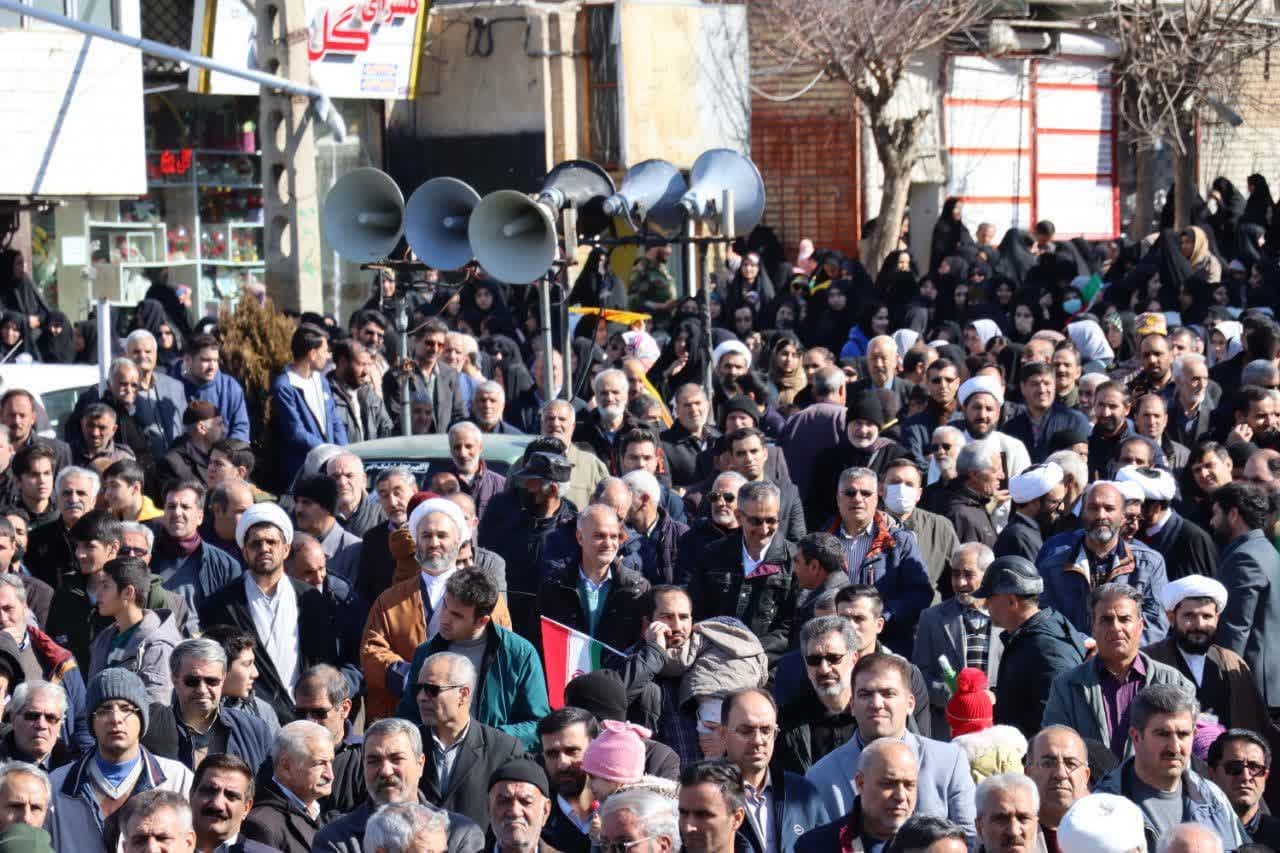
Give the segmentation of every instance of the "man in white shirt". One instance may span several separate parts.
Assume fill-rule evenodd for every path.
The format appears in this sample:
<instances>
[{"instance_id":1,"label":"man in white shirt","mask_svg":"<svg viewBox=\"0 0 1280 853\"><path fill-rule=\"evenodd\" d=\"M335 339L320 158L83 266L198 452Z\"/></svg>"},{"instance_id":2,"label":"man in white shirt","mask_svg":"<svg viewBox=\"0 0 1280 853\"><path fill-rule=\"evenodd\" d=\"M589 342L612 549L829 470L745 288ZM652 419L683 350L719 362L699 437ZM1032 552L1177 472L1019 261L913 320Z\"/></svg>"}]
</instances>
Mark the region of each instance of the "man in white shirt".
<instances>
[{"instance_id":1,"label":"man in white shirt","mask_svg":"<svg viewBox=\"0 0 1280 853\"><path fill-rule=\"evenodd\" d=\"M293 539L293 527L284 511L274 503L257 503L243 513L236 527L236 539L242 550L247 570L243 577L231 581L209 598L201 612L203 626L227 624L252 633L258 646L256 694L271 704L281 722L294 719L293 691L299 672L315 664L326 663L339 667L352 686L353 695L363 689L363 681L346 638L335 624L337 615L325 594L285 574L285 564Z\"/></svg>"}]
</instances>

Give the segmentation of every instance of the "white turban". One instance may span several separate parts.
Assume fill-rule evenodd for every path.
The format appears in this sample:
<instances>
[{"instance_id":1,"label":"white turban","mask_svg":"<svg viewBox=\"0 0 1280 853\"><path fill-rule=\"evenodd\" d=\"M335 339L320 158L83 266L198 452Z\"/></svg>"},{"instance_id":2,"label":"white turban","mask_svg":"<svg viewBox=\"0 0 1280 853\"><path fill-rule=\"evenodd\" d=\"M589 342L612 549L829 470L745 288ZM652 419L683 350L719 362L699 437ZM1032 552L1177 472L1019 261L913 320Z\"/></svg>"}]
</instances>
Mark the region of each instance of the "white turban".
<instances>
[{"instance_id":1,"label":"white turban","mask_svg":"<svg viewBox=\"0 0 1280 853\"><path fill-rule=\"evenodd\" d=\"M992 395L996 400L998 405L1003 405L1004 399L1004 391L998 379L988 375L978 375L967 380L959 387L958 396L961 406L967 405L968 398L977 393L986 393Z\"/></svg>"},{"instance_id":2,"label":"white turban","mask_svg":"<svg viewBox=\"0 0 1280 853\"><path fill-rule=\"evenodd\" d=\"M1135 849L1146 850L1145 821L1138 806L1123 796L1095 792L1078 800L1065 812L1058 829L1058 843L1062 853L1128 853Z\"/></svg>"},{"instance_id":3,"label":"white turban","mask_svg":"<svg viewBox=\"0 0 1280 853\"><path fill-rule=\"evenodd\" d=\"M408 521L408 528L413 541L416 547L419 536L419 527L421 520L431 513L442 513L449 517L455 524L459 533L459 544L470 541L471 529L460 507L445 498L432 498L424 501L415 508Z\"/></svg>"},{"instance_id":4,"label":"white turban","mask_svg":"<svg viewBox=\"0 0 1280 853\"><path fill-rule=\"evenodd\" d=\"M1166 611L1174 611L1181 601L1188 598L1204 598L1213 599L1220 613L1228 602L1228 592L1224 585L1215 579L1202 575L1192 574L1166 584L1160 594L1161 604Z\"/></svg>"},{"instance_id":5,"label":"white turban","mask_svg":"<svg viewBox=\"0 0 1280 853\"><path fill-rule=\"evenodd\" d=\"M1025 504L1043 497L1055 487L1063 482L1065 472L1056 462L1047 462L1030 468L1009 480L1010 497L1015 504Z\"/></svg>"},{"instance_id":6,"label":"white turban","mask_svg":"<svg viewBox=\"0 0 1280 853\"><path fill-rule=\"evenodd\" d=\"M259 502L251 505L241 516L236 526L235 533L235 542L243 549L246 535L251 528L259 524L266 523L277 527L282 533L286 545L291 545L293 540L294 528L288 516L280 506L274 503L266 502Z\"/></svg>"},{"instance_id":7,"label":"white turban","mask_svg":"<svg viewBox=\"0 0 1280 853\"><path fill-rule=\"evenodd\" d=\"M1146 498L1144 489L1139 483L1129 480L1118 479L1110 482L1121 492L1124 502L1130 502L1134 501L1143 502Z\"/></svg>"},{"instance_id":8,"label":"white turban","mask_svg":"<svg viewBox=\"0 0 1280 853\"><path fill-rule=\"evenodd\" d=\"M1159 469L1140 469L1136 466L1130 465L1123 467L1116 472L1116 481L1121 482L1129 482L1137 484L1143 491L1145 500L1169 502L1173 500L1176 494L1177 486L1175 479L1169 472Z\"/></svg>"},{"instance_id":9,"label":"white turban","mask_svg":"<svg viewBox=\"0 0 1280 853\"><path fill-rule=\"evenodd\" d=\"M750 351L745 344L737 340L729 340L717 345L713 351L713 366L717 366L724 355L731 353L738 353L747 359L748 365L751 363L751 355Z\"/></svg>"}]
</instances>

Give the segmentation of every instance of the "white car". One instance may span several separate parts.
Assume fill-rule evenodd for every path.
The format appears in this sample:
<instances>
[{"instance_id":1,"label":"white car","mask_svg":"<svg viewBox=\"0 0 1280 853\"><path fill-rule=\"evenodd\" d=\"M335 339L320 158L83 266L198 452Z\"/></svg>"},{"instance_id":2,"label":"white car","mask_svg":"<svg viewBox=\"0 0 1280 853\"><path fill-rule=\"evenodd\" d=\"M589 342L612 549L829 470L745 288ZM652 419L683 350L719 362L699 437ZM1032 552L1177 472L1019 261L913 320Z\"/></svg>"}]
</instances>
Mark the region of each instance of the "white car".
<instances>
[{"instance_id":1,"label":"white car","mask_svg":"<svg viewBox=\"0 0 1280 853\"><path fill-rule=\"evenodd\" d=\"M99 373L97 365L74 364L70 365L0 364L0 396L11 389L20 388L33 394L39 402L41 411L37 414L37 431L41 436L61 438L63 423L73 410L81 394L98 386Z\"/></svg>"}]
</instances>

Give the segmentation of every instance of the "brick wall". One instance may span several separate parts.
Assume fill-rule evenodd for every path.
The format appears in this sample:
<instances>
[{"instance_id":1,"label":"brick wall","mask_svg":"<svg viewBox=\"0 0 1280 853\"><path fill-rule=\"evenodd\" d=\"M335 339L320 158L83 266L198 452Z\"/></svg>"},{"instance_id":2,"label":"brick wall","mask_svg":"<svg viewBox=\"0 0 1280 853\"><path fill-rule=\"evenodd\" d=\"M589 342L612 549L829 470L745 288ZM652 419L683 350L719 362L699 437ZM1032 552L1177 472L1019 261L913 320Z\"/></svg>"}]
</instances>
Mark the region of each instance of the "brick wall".
<instances>
[{"instance_id":1,"label":"brick wall","mask_svg":"<svg viewBox=\"0 0 1280 853\"><path fill-rule=\"evenodd\" d=\"M855 255L860 224L857 212L859 161L849 89L839 81L821 80L800 98L776 103L753 92L751 102L751 154L765 180L767 200L762 224L774 228L790 257L801 239L810 237L818 248L832 248ZM751 80L755 87L772 95L785 96L800 91L813 79L814 69L777 71L778 58L763 49L772 28L753 3L749 8Z\"/></svg>"},{"instance_id":2,"label":"brick wall","mask_svg":"<svg viewBox=\"0 0 1280 853\"><path fill-rule=\"evenodd\" d=\"M1280 58L1280 51L1272 50L1245 63L1242 69L1238 97L1228 105L1244 119L1244 124L1236 129L1210 115L1203 122L1200 143L1200 182L1202 194L1217 175L1226 175L1242 193L1247 194L1246 179L1249 174L1260 173L1267 178L1274 195L1280 186L1280 156L1277 152L1275 142L1280 126Z\"/></svg>"}]
</instances>

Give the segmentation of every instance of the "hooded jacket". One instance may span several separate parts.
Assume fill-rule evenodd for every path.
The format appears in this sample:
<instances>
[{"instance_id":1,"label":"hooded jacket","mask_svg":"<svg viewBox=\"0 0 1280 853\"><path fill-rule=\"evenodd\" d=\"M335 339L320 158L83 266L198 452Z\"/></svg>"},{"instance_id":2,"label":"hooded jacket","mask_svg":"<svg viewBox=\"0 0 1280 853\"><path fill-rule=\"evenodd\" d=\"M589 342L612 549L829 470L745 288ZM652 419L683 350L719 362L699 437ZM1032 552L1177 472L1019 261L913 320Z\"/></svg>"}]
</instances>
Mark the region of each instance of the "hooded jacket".
<instances>
[{"instance_id":1,"label":"hooded jacket","mask_svg":"<svg viewBox=\"0 0 1280 853\"><path fill-rule=\"evenodd\" d=\"M169 665L172 651L182 640L174 615L168 610L144 610L142 619L128 635L122 651L122 660L109 665L123 668L138 675L146 688L148 701L152 703L166 703L172 696L173 688ZM90 678L107 667L114 643L120 635L118 626L114 622L93 639L90 646Z\"/></svg>"},{"instance_id":2,"label":"hooded jacket","mask_svg":"<svg viewBox=\"0 0 1280 853\"><path fill-rule=\"evenodd\" d=\"M768 660L758 638L741 621L726 617L716 617L699 622L696 630L702 639L691 664L682 677L678 694L678 704L682 706L694 699L722 698L738 690L763 686L768 679Z\"/></svg>"}]
</instances>

